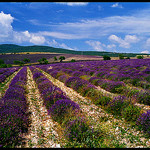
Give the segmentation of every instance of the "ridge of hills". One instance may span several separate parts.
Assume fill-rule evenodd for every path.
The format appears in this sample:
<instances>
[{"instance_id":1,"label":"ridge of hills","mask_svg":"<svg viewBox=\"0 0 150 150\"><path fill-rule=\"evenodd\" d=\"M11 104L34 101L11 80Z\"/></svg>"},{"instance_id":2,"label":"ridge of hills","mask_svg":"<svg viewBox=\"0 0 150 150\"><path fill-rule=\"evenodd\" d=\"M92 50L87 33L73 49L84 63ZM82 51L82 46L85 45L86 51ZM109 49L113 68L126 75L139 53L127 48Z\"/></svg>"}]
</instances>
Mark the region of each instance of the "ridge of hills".
<instances>
[{"instance_id":1,"label":"ridge of hills","mask_svg":"<svg viewBox=\"0 0 150 150\"><path fill-rule=\"evenodd\" d=\"M123 53L111 52L107 52L101 51L103 52L95 51L81 51L71 50L60 48L56 48L48 46L40 46L36 45L30 46L21 46L13 44L0 44L0 53L11 53L28 52L43 52L60 53L68 54L85 55L90 55L94 56L94 55L98 56L102 56L107 55L111 57L118 57L119 54L123 54L126 57L136 57L136 55L146 55L148 54L134 53Z\"/></svg>"}]
</instances>

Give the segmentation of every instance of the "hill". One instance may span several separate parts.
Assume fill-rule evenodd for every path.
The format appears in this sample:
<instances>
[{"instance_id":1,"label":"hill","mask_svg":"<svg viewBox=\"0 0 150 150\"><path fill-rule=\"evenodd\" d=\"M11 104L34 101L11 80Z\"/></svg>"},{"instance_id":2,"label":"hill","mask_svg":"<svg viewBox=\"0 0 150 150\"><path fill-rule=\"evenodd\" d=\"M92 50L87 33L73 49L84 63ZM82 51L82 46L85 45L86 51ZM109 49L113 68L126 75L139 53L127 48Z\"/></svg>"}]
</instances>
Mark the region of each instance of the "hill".
<instances>
[{"instance_id":1,"label":"hill","mask_svg":"<svg viewBox=\"0 0 150 150\"><path fill-rule=\"evenodd\" d=\"M118 57L118 56L120 53L109 52L105 52L91 51L79 51L71 50L60 48L56 48L48 46L39 46L35 45L31 46L21 46L13 44L1 44L0 47L0 53L11 53L28 52L48 52L63 53L68 54L85 55L91 55L102 56L107 55L111 57ZM121 53L122 54L126 57L135 57L137 55L141 55L141 53ZM142 54L145 55L147 54Z\"/></svg>"}]
</instances>

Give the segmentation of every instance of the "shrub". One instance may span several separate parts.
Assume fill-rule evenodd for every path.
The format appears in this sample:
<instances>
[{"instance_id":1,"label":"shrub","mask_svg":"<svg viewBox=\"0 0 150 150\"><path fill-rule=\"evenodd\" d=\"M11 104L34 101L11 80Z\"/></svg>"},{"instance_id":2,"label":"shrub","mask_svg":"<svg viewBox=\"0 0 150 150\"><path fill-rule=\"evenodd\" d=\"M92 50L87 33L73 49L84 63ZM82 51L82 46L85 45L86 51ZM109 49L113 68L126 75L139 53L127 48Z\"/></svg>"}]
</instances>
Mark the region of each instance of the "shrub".
<instances>
[{"instance_id":1,"label":"shrub","mask_svg":"<svg viewBox=\"0 0 150 150\"><path fill-rule=\"evenodd\" d=\"M65 57L64 56L60 56L59 59L61 63L63 59L64 61L65 59Z\"/></svg>"},{"instance_id":2,"label":"shrub","mask_svg":"<svg viewBox=\"0 0 150 150\"><path fill-rule=\"evenodd\" d=\"M7 68L8 68L12 67L12 64L7 64Z\"/></svg>"},{"instance_id":3,"label":"shrub","mask_svg":"<svg viewBox=\"0 0 150 150\"><path fill-rule=\"evenodd\" d=\"M7 64L0 64L0 68L7 68Z\"/></svg>"},{"instance_id":4,"label":"shrub","mask_svg":"<svg viewBox=\"0 0 150 150\"><path fill-rule=\"evenodd\" d=\"M71 62L76 62L75 59L71 59Z\"/></svg>"},{"instance_id":5,"label":"shrub","mask_svg":"<svg viewBox=\"0 0 150 150\"><path fill-rule=\"evenodd\" d=\"M120 95L116 97L111 101L110 102L107 106L107 110L115 115L121 115L122 110L129 105L129 101L127 101L125 100L125 96L120 96Z\"/></svg>"},{"instance_id":6,"label":"shrub","mask_svg":"<svg viewBox=\"0 0 150 150\"><path fill-rule=\"evenodd\" d=\"M74 112L72 111L76 111L76 114L78 110L79 112L80 108L79 105L72 101L68 99L62 99L57 101L56 101L48 111L52 118L54 120L60 123L62 123L67 115L71 115L69 114Z\"/></svg>"},{"instance_id":7,"label":"shrub","mask_svg":"<svg viewBox=\"0 0 150 150\"><path fill-rule=\"evenodd\" d=\"M109 103L111 99L111 98L104 96L100 97L95 103L96 105L107 106Z\"/></svg>"},{"instance_id":8,"label":"shrub","mask_svg":"<svg viewBox=\"0 0 150 150\"><path fill-rule=\"evenodd\" d=\"M57 61L57 57L55 55L54 60L55 61Z\"/></svg>"},{"instance_id":9,"label":"shrub","mask_svg":"<svg viewBox=\"0 0 150 150\"><path fill-rule=\"evenodd\" d=\"M58 77L58 78L60 81L65 83L66 81L69 77L70 76L68 76L64 74Z\"/></svg>"},{"instance_id":10,"label":"shrub","mask_svg":"<svg viewBox=\"0 0 150 150\"><path fill-rule=\"evenodd\" d=\"M30 59L26 58L22 61L24 61L26 63L30 62Z\"/></svg>"},{"instance_id":11,"label":"shrub","mask_svg":"<svg viewBox=\"0 0 150 150\"><path fill-rule=\"evenodd\" d=\"M24 62L18 60L14 60L14 64L16 64L22 66L24 65Z\"/></svg>"},{"instance_id":12,"label":"shrub","mask_svg":"<svg viewBox=\"0 0 150 150\"><path fill-rule=\"evenodd\" d=\"M150 137L150 110L149 110L145 113L141 114L137 120L136 124L138 125L139 129L145 130L143 131L147 133L148 133Z\"/></svg>"},{"instance_id":13,"label":"shrub","mask_svg":"<svg viewBox=\"0 0 150 150\"><path fill-rule=\"evenodd\" d=\"M41 58L43 59L39 59L38 62L41 64L48 64L48 60L45 58Z\"/></svg>"},{"instance_id":14,"label":"shrub","mask_svg":"<svg viewBox=\"0 0 150 150\"><path fill-rule=\"evenodd\" d=\"M122 116L124 117L126 121L136 121L140 114L141 110L142 109L137 106L132 105L134 104L129 104L122 112Z\"/></svg>"},{"instance_id":15,"label":"shrub","mask_svg":"<svg viewBox=\"0 0 150 150\"><path fill-rule=\"evenodd\" d=\"M124 59L124 58L123 54L119 54L119 59Z\"/></svg>"},{"instance_id":16,"label":"shrub","mask_svg":"<svg viewBox=\"0 0 150 150\"><path fill-rule=\"evenodd\" d=\"M105 55L103 56L103 60L111 60L111 58L109 56Z\"/></svg>"},{"instance_id":17,"label":"shrub","mask_svg":"<svg viewBox=\"0 0 150 150\"><path fill-rule=\"evenodd\" d=\"M130 59L129 55L127 58L126 56L126 59Z\"/></svg>"},{"instance_id":18,"label":"shrub","mask_svg":"<svg viewBox=\"0 0 150 150\"><path fill-rule=\"evenodd\" d=\"M139 55L138 54L137 59L143 59L143 56Z\"/></svg>"},{"instance_id":19,"label":"shrub","mask_svg":"<svg viewBox=\"0 0 150 150\"><path fill-rule=\"evenodd\" d=\"M76 141L80 142L80 143L84 141L87 135L90 131L90 129L88 123L85 118L81 117L83 118L78 117L78 118L73 119L69 121L68 122L65 129L66 136L68 137L69 141Z\"/></svg>"},{"instance_id":20,"label":"shrub","mask_svg":"<svg viewBox=\"0 0 150 150\"><path fill-rule=\"evenodd\" d=\"M4 60L0 59L0 65L3 64L4 64Z\"/></svg>"}]
</instances>

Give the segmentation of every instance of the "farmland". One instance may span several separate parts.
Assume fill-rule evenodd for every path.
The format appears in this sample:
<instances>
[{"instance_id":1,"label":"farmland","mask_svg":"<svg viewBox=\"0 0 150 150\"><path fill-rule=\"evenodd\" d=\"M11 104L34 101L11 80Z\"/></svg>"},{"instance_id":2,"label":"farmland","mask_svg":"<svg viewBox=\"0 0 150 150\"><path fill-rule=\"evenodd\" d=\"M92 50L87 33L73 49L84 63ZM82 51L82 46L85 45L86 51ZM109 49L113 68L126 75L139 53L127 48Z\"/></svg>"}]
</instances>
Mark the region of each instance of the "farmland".
<instances>
[{"instance_id":1,"label":"farmland","mask_svg":"<svg viewBox=\"0 0 150 150\"><path fill-rule=\"evenodd\" d=\"M150 59L122 59L124 60L88 61L63 63L56 63L44 65L37 65L7 68L1 68L0 71L0 90L0 147L5 148L9 147L13 148L17 147L26 148L37 148L64 147L69 148L73 147L78 148L82 147L89 148L135 148L139 147L146 148L150 148L150 63Z\"/></svg>"}]
</instances>

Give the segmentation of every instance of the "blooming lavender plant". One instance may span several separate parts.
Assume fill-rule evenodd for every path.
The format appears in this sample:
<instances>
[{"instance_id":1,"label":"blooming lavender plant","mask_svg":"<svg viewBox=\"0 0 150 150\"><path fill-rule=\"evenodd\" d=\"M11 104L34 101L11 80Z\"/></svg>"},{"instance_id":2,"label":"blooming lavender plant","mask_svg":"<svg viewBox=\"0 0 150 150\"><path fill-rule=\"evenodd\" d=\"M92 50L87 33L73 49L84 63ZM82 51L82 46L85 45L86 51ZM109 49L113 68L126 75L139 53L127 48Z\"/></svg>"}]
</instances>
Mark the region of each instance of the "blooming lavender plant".
<instances>
[{"instance_id":1,"label":"blooming lavender plant","mask_svg":"<svg viewBox=\"0 0 150 150\"><path fill-rule=\"evenodd\" d=\"M116 97L111 101L109 102L107 106L107 110L115 115L121 115L122 110L127 107L130 103L131 102L127 101L125 96L122 96L120 95Z\"/></svg>"},{"instance_id":2,"label":"blooming lavender plant","mask_svg":"<svg viewBox=\"0 0 150 150\"><path fill-rule=\"evenodd\" d=\"M80 109L79 105L72 101L68 99L61 99L57 101L56 101L48 111L48 112L52 117L54 120L60 123L62 123L65 118L66 117L75 111L77 113ZM75 115L75 114L76 113L72 114Z\"/></svg>"},{"instance_id":3,"label":"blooming lavender plant","mask_svg":"<svg viewBox=\"0 0 150 150\"><path fill-rule=\"evenodd\" d=\"M145 113L141 114L137 120L136 124L137 124L139 128L143 130L144 132L148 133L149 137L150 135L150 110L149 110Z\"/></svg>"},{"instance_id":4,"label":"blooming lavender plant","mask_svg":"<svg viewBox=\"0 0 150 150\"><path fill-rule=\"evenodd\" d=\"M1 101L0 108L0 121L1 119L0 126L0 145L2 145L2 147L13 147L17 145L21 142L22 138L21 139L20 133L27 132L29 121L28 119L27 106L25 94L25 86L27 78L26 80L27 70L25 66L13 79L10 85ZM25 85L23 86L17 83L21 81L24 81L21 83ZM20 85L20 89L19 87Z\"/></svg>"},{"instance_id":5,"label":"blooming lavender plant","mask_svg":"<svg viewBox=\"0 0 150 150\"><path fill-rule=\"evenodd\" d=\"M0 78L0 83L4 82L6 78L12 74L20 68L18 67L14 68L7 68L7 70L1 71Z\"/></svg>"}]
</instances>

